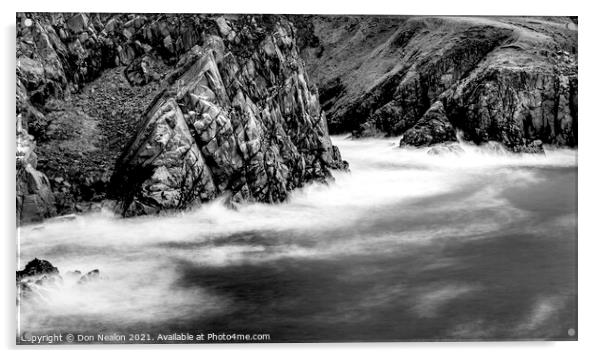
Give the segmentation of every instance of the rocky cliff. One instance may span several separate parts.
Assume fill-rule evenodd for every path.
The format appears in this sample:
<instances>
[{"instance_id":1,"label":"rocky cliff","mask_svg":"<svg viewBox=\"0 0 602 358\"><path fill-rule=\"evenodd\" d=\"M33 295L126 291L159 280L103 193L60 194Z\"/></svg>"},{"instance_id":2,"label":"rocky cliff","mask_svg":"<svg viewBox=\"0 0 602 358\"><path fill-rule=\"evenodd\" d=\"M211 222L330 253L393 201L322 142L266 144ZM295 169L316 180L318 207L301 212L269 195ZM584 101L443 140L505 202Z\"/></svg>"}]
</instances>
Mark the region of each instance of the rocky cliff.
<instances>
[{"instance_id":1,"label":"rocky cliff","mask_svg":"<svg viewBox=\"0 0 602 358\"><path fill-rule=\"evenodd\" d=\"M352 132L356 135L401 135L401 145L423 146L455 140L460 130L466 140L477 142L496 141L515 151L541 151L542 143L576 147L578 110L577 51L577 22L575 18L543 17L305 16L250 15L17 13L17 90L16 94L17 184L17 214L19 221L39 220L46 217L108 206L128 215L184 208L224 195L231 202L246 200L273 202L284 200L289 192L307 182L330 178L330 170L347 168L336 147L331 145L328 132Z\"/></svg>"},{"instance_id":2,"label":"rocky cliff","mask_svg":"<svg viewBox=\"0 0 602 358\"><path fill-rule=\"evenodd\" d=\"M419 146L454 140L457 128L462 131L466 139L478 143L492 140L500 142L515 151L538 151L540 143L577 146L577 19L561 17L536 18L520 17L414 17L382 16L308 16L294 19L305 30L299 42L311 76L319 85L321 102L327 114L332 132L353 132L357 135L402 135L401 144Z\"/></svg>"},{"instance_id":3,"label":"rocky cliff","mask_svg":"<svg viewBox=\"0 0 602 358\"><path fill-rule=\"evenodd\" d=\"M17 216L21 222L89 208L107 199L117 200L123 214L139 214L187 207L225 194L232 200L282 201L292 189L314 180L323 181L330 177L330 170L347 168L337 149L330 141L325 117L297 49L295 27L283 16L228 15L44 14L17 14Z\"/></svg>"}]
</instances>

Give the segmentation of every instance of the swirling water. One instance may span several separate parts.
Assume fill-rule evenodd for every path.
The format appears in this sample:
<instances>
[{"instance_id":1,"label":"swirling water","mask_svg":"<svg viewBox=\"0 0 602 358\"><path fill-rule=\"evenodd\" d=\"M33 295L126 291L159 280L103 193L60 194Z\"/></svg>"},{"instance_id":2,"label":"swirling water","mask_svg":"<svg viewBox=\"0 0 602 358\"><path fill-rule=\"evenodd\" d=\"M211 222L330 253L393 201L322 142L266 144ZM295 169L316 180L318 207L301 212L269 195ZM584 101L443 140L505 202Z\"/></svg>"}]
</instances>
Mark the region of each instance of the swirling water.
<instances>
[{"instance_id":1,"label":"swirling water","mask_svg":"<svg viewBox=\"0 0 602 358\"><path fill-rule=\"evenodd\" d=\"M47 259L62 271L99 269L103 279L83 285L65 283L44 293L43 300L20 303L17 328L22 332L121 333L269 333L272 342L515 339L570 339L569 330L577 328L577 150L548 149L545 155L516 155L461 143L462 152L430 156L427 149L398 148L394 139L352 140L341 136L332 138L352 168L350 173L337 172L331 185L310 185L293 193L285 204L244 204L233 210L217 201L187 212L160 216L123 219L106 212L79 216L72 220L51 220L19 229L19 267L34 257Z\"/></svg>"}]
</instances>

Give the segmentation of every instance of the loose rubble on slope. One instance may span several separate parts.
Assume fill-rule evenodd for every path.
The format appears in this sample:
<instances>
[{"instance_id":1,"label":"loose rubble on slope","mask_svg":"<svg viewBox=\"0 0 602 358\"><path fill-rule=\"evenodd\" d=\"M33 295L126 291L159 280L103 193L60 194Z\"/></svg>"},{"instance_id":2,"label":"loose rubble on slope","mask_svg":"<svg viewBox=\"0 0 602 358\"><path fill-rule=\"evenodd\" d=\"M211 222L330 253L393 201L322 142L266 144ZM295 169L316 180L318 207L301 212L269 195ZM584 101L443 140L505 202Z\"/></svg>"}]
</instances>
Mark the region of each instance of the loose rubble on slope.
<instances>
[{"instance_id":1,"label":"loose rubble on slope","mask_svg":"<svg viewBox=\"0 0 602 358\"><path fill-rule=\"evenodd\" d=\"M323 181L330 177L330 169L346 169L337 149L330 142L326 121L319 104L315 87L311 86L296 47L294 26L282 16L227 15L45 14L17 14L17 216L24 222L60 214L116 205L106 199L119 202L123 214L139 214L186 207L226 194L233 200L282 201L292 189L312 180Z\"/></svg>"},{"instance_id":2,"label":"loose rubble on slope","mask_svg":"<svg viewBox=\"0 0 602 358\"><path fill-rule=\"evenodd\" d=\"M231 202L246 201L278 202L287 198L287 193L309 181L329 179L331 170L347 168L337 148L330 143L329 132L352 132L357 136L401 135L400 145L427 146L456 140L459 129L466 140L478 143L496 141L516 152L541 152L544 145L577 146L577 24L574 18L550 17L323 16L148 14L17 13L17 157L17 216L20 223L68 213L106 208L130 215L186 208L223 195Z\"/></svg>"}]
</instances>

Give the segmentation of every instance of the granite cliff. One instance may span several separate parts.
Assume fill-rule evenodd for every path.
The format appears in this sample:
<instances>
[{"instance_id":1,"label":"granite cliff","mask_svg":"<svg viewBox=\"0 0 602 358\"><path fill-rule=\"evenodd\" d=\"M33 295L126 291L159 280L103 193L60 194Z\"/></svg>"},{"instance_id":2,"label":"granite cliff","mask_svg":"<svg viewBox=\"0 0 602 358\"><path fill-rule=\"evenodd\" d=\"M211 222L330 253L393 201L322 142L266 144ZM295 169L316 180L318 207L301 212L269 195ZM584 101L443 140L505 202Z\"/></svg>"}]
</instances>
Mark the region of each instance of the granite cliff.
<instances>
[{"instance_id":1,"label":"granite cliff","mask_svg":"<svg viewBox=\"0 0 602 358\"><path fill-rule=\"evenodd\" d=\"M457 128L462 131L465 139L476 142L499 141L514 151L539 151L542 143L564 146L577 146L577 19L565 17L493 17L357 16L309 16L297 18L296 22L305 29L299 43L310 75L319 85L321 103L327 114L331 131L335 133L352 132L358 136L385 135L403 136L400 144L420 146L455 140Z\"/></svg>"},{"instance_id":2,"label":"granite cliff","mask_svg":"<svg viewBox=\"0 0 602 358\"><path fill-rule=\"evenodd\" d=\"M543 144L576 147L578 143L577 19L566 17L502 17L255 15L17 13L17 90L16 94L17 184L17 218L25 222L68 213L109 208L128 216L190 207L223 196L230 203L242 201L278 202L286 199L288 193L310 181L328 181L331 170L348 168L337 148L330 143L329 133L352 133L356 136L401 136L400 145L425 146L455 141L459 134L478 144L495 140L514 152L541 152Z\"/></svg>"},{"instance_id":3,"label":"granite cliff","mask_svg":"<svg viewBox=\"0 0 602 358\"><path fill-rule=\"evenodd\" d=\"M347 168L336 147L331 144L324 114L320 106L315 86L311 85L296 46L296 29L285 17L265 15L67 14L17 14L17 215L20 221L29 221L64 213L98 208L110 199L120 204L110 206L128 215L183 208L225 195L232 201L247 200L275 202L284 200L289 191L310 181L324 181L331 177L330 170Z\"/></svg>"}]
</instances>

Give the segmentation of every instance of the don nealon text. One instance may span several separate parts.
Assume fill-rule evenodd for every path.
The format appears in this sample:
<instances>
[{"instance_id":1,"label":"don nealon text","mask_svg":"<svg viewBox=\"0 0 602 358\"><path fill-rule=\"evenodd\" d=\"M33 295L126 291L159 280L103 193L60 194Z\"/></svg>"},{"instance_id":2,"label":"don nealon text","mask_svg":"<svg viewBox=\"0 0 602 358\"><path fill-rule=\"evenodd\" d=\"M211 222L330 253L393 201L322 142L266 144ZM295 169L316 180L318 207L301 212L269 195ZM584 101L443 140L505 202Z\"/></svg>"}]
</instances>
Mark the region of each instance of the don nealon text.
<instances>
[{"instance_id":1,"label":"don nealon text","mask_svg":"<svg viewBox=\"0 0 602 358\"><path fill-rule=\"evenodd\" d=\"M147 333L127 334L116 333L108 334L75 334L69 333L65 334L61 333L38 335L26 333L19 336L19 343L30 344L50 344L73 343L166 343L203 342L208 343L269 342L271 338L270 334L266 333L257 334L239 333L194 333L181 332L179 333L170 333L166 334L160 333L153 335Z\"/></svg>"}]
</instances>

